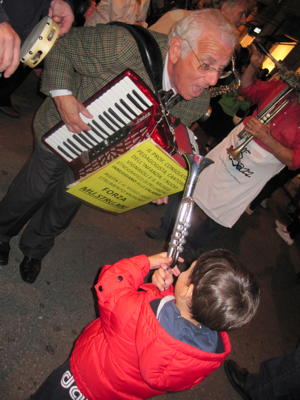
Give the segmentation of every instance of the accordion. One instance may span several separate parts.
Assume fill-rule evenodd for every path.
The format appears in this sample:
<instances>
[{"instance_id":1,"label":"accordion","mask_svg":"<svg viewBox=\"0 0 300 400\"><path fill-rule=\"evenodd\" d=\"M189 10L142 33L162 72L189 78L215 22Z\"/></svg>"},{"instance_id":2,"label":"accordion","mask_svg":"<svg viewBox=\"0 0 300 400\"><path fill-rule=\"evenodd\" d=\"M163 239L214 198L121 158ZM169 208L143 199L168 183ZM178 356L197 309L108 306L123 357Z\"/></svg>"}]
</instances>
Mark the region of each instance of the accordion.
<instances>
[{"instance_id":1,"label":"accordion","mask_svg":"<svg viewBox=\"0 0 300 400\"><path fill-rule=\"evenodd\" d=\"M174 130L175 134L171 132L169 124L174 118L167 118L163 115L159 101L148 86L131 70L127 69L100 90L84 103L86 107L94 117L91 119L81 116L90 128L90 130L77 133L70 132L62 121L43 136L42 141L53 151L63 158L73 170L76 179L81 178L105 165L130 149L135 145L144 140L150 138L176 159L175 160L185 167L185 162L180 153L191 153L192 151L188 132L185 126L178 123Z\"/></svg>"}]
</instances>

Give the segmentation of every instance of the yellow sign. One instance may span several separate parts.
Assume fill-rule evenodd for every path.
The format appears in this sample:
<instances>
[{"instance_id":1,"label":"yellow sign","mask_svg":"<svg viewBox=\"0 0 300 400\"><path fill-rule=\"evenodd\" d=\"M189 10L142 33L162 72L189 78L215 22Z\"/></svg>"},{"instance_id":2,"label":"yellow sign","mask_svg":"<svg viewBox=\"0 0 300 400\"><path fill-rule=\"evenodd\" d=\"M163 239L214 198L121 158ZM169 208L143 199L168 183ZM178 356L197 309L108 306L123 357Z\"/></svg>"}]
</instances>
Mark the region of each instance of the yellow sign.
<instances>
[{"instance_id":1,"label":"yellow sign","mask_svg":"<svg viewBox=\"0 0 300 400\"><path fill-rule=\"evenodd\" d=\"M169 155L150 139L138 144L127 152L95 172L69 186L67 192L90 204L108 211L116 213L121 213L148 203L154 200L183 190L187 175L187 171L182 167Z\"/></svg>"}]
</instances>

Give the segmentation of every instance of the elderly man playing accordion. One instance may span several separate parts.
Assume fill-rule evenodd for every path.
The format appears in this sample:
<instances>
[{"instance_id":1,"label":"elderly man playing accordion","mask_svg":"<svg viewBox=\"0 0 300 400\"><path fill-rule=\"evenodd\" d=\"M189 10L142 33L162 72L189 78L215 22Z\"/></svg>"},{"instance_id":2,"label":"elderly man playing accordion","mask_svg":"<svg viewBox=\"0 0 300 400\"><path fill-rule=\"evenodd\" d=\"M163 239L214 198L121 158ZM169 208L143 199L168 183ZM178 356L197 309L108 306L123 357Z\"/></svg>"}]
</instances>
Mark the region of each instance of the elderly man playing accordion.
<instances>
[{"instance_id":1,"label":"elderly man playing accordion","mask_svg":"<svg viewBox=\"0 0 300 400\"><path fill-rule=\"evenodd\" d=\"M40 138L62 119L70 131L76 133L89 128L81 118L80 113L88 118L93 117L82 103L102 88L117 75L129 67L151 87L151 83L144 66L135 40L127 30L120 26L98 24L94 27L75 28L55 45L46 61L42 85L42 92L53 97L46 99L36 115L34 126L37 140L33 154L17 176L0 204L0 265L8 264L10 239L19 233L26 223L26 227L21 236L20 247L24 255L20 270L23 280L30 283L34 282L41 269L41 261L54 245L55 237L67 228L80 206L80 201L65 193L65 187L75 179L67 164L58 156L41 145ZM164 90L172 89L183 97L181 101L169 109L172 115L181 119L184 124L189 125L196 120L208 109L209 96L206 89L217 82L222 71L231 58L236 42L236 34L234 29L218 10L200 10L179 22L175 27L169 38L165 35L154 32L153 35L161 50L165 63L162 81Z\"/></svg>"}]
</instances>

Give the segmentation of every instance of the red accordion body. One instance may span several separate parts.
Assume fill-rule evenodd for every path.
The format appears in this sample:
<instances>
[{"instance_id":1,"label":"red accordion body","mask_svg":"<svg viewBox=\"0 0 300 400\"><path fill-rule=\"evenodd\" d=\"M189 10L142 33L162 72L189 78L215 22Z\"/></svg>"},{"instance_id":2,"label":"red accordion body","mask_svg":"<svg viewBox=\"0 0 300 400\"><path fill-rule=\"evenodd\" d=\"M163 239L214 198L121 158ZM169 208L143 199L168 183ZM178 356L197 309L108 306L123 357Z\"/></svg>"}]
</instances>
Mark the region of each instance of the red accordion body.
<instances>
[{"instance_id":1,"label":"red accordion body","mask_svg":"<svg viewBox=\"0 0 300 400\"><path fill-rule=\"evenodd\" d=\"M83 117L84 121L90 126L90 130L76 134L69 131L63 122L59 123L43 136L43 142L66 161L74 171L76 179L83 177L105 165L130 149L136 144L148 138L153 140L176 159L181 165L186 166L184 159L179 155L183 153L191 153L192 151L187 130L185 126L181 124L174 125L175 119L171 117L167 119L163 114L158 100L147 85L132 70L126 70L85 102L84 104L95 118L89 119ZM170 131L169 124L173 125Z\"/></svg>"}]
</instances>

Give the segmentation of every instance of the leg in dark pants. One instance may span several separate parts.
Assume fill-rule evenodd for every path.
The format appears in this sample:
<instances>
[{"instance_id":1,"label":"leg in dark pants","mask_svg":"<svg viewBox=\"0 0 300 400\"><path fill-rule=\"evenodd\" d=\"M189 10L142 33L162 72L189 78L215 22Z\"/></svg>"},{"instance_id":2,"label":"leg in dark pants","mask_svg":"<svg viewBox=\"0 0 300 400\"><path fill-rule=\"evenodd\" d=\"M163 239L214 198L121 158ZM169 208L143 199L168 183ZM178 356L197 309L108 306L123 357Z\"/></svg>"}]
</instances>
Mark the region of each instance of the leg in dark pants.
<instances>
[{"instance_id":1,"label":"leg in dark pants","mask_svg":"<svg viewBox=\"0 0 300 400\"><path fill-rule=\"evenodd\" d=\"M43 258L50 250L54 243L55 237L61 233L67 227L74 216L80 205L80 201L66 194L65 189L66 185L74 180L73 175L68 166L57 156L37 146L31 157L21 170L11 185L6 195L0 204L0 240L4 242L9 242L10 238L18 234L26 223L30 221L23 232L20 244L20 247L25 256L38 259Z\"/></svg>"},{"instance_id":2,"label":"leg in dark pants","mask_svg":"<svg viewBox=\"0 0 300 400\"><path fill-rule=\"evenodd\" d=\"M264 187L255 199L251 202L250 207L254 211L258 205L264 200L269 198L275 190L281 187L291 179L295 177L299 172L299 170L290 170L286 167L271 179Z\"/></svg>"},{"instance_id":3,"label":"leg in dark pants","mask_svg":"<svg viewBox=\"0 0 300 400\"><path fill-rule=\"evenodd\" d=\"M4 107L2 111L8 115L17 117L18 116L17 110L13 110L16 114L11 115L9 111L7 112L5 111L5 107L12 108L11 96L13 93L20 85L31 71L31 69L27 67L24 67L24 65L20 65L12 76L8 78L0 77L0 107Z\"/></svg>"},{"instance_id":4,"label":"leg in dark pants","mask_svg":"<svg viewBox=\"0 0 300 400\"><path fill-rule=\"evenodd\" d=\"M201 253L210 249L214 248L214 243L219 234L222 227L213 220L206 215L200 208L195 205L192 214L191 224L182 255L188 265L197 258Z\"/></svg>"},{"instance_id":5,"label":"leg in dark pants","mask_svg":"<svg viewBox=\"0 0 300 400\"><path fill-rule=\"evenodd\" d=\"M65 363L55 370L49 376L35 393L27 400L69 400L73 399L88 400L79 390L71 373L70 368L69 361L66 361Z\"/></svg>"},{"instance_id":6,"label":"leg in dark pants","mask_svg":"<svg viewBox=\"0 0 300 400\"><path fill-rule=\"evenodd\" d=\"M179 207L183 192L180 192L169 196L167 205L165 207L165 211L163 216L161 219L161 223L159 227L151 227L145 230L145 232L150 238L155 239L169 239L176 219L177 213Z\"/></svg>"},{"instance_id":7,"label":"leg in dark pants","mask_svg":"<svg viewBox=\"0 0 300 400\"><path fill-rule=\"evenodd\" d=\"M294 353L270 359L261 363L259 373L257 374L249 374L246 383L246 388L249 392L253 400L267 400L283 398L293 400L299 399L300 389L300 346L299 344Z\"/></svg>"},{"instance_id":8,"label":"leg in dark pants","mask_svg":"<svg viewBox=\"0 0 300 400\"><path fill-rule=\"evenodd\" d=\"M167 232L167 236L169 237L171 233L174 226L177 215L178 210L182 196L183 192L180 192L173 195L169 196L169 200L167 205L166 208L164 216L162 218L162 223L161 225L165 232Z\"/></svg>"},{"instance_id":9,"label":"leg in dark pants","mask_svg":"<svg viewBox=\"0 0 300 400\"><path fill-rule=\"evenodd\" d=\"M298 206L291 217L292 219L292 220L287 226L286 228L292 239L294 239L299 235L300 231L300 219L299 221L300 215L300 209Z\"/></svg>"}]
</instances>

